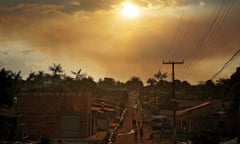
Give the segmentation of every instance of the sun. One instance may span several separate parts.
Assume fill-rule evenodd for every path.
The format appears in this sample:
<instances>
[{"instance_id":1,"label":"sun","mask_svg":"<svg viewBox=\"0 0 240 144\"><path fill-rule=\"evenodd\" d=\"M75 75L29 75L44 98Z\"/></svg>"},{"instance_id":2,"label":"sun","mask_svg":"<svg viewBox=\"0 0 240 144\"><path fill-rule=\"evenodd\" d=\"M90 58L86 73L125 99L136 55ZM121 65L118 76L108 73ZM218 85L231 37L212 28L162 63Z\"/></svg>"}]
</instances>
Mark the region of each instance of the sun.
<instances>
[{"instance_id":1,"label":"sun","mask_svg":"<svg viewBox=\"0 0 240 144\"><path fill-rule=\"evenodd\" d=\"M130 18L134 18L138 16L139 14L139 7L138 6L134 4L129 2L126 2L122 4L122 6L121 13L125 16Z\"/></svg>"}]
</instances>

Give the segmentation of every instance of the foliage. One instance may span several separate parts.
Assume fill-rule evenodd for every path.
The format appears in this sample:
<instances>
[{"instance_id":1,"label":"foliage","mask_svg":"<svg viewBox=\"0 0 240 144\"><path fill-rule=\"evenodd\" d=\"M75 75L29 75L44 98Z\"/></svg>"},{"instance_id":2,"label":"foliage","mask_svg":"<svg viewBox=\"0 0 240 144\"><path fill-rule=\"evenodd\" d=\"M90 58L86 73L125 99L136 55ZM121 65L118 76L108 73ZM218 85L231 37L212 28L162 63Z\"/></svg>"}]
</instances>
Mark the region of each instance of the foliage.
<instances>
[{"instance_id":1,"label":"foliage","mask_svg":"<svg viewBox=\"0 0 240 144\"><path fill-rule=\"evenodd\" d=\"M149 78L147 81L147 83L151 86L155 85L157 82L154 78Z\"/></svg>"},{"instance_id":2,"label":"foliage","mask_svg":"<svg viewBox=\"0 0 240 144\"><path fill-rule=\"evenodd\" d=\"M65 79L60 79L53 81L51 81L51 76L50 79L46 78L43 78L42 82L30 81L26 81L24 87L22 87L22 91L25 92L64 92L77 92L88 91L96 94L98 92L98 88L96 83L95 83L91 77L80 79L82 80L75 80L68 77L63 78Z\"/></svg>"},{"instance_id":3,"label":"foliage","mask_svg":"<svg viewBox=\"0 0 240 144\"><path fill-rule=\"evenodd\" d=\"M102 88L111 88L115 86L116 85L116 81L112 78L108 77L105 77L102 81L102 79L99 80L98 85Z\"/></svg>"},{"instance_id":4,"label":"foliage","mask_svg":"<svg viewBox=\"0 0 240 144\"><path fill-rule=\"evenodd\" d=\"M129 80L125 83L119 82L121 81L116 81L112 78L106 77L102 80L101 78L97 84L91 77L86 76L86 74L82 74L80 68L78 72L71 71L75 78L70 77L63 74L63 70L61 64L54 64L48 68L52 73L52 75L44 72L43 71L33 72L30 73L26 80L21 80L20 72L16 73L2 68L0 72L0 86L1 91L0 100L0 105L12 106L14 99L16 95L19 91L19 84L22 92L73 92L88 91L93 93L99 96L100 90L98 89L124 89L140 91L143 87L143 81L138 77L134 76ZM186 81L175 80L176 94L176 99L206 99L210 97L214 99L215 98L231 101L231 107L228 111L235 114L238 110L240 102L240 67L238 67L235 72L231 75L230 79L219 79L215 84L212 80L208 80L201 84L196 85L192 85ZM154 91L159 99L159 103L163 103L168 104L172 91L172 83L165 80L163 80L167 78L167 73L163 73L159 70L155 75L154 73L154 78L150 78L146 81L149 85L147 90L150 92ZM122 98L124 101L128 99L126 96Z\"/></svg>"},{"instance_id":5,"label":"foliage","mask_svg":"<svg viewBox=\"0 0 240 144\"><path fill-rule=\"evenodd\" d=\"M92 93L96 95L98 94L98 87L96 83L91 77L86 77L85 74L81 74L81 69L77 72L76 73L72 71L75 75L75 79L72 78L64 74L60 74L63 72L62 68L60 64L56 65L57 64L52 64L54 65L49 67L49 68L53 73L53 75L51 75L42 71L40 71L36 74L35 72L31 72L28 77L24 83L21 87L21 91L24 92L80 92L87 91Z\"/></svg>"},{"instance_id":6,"label":"foliage","mask_svg":"<svg viewBox=\"0 0 240 144\"><path fill-rule=\"evenodd\" d=\"M129 90L135 90L139 91L143 86L143 83L141 79L135 76L134 75L131 79L126 82L126 85Z\"/></svg>"},{"instance_id":7,"label":"foliage","mask_svg":"<svg viewBox=\"0 0 240 144\"><path fill-rule=\"evenodd\" d=\"M11 71L5 70L3 67L0 72L0 106L11 107L12 107L14 103L14 99L16 99L16 96L19 90L19 86L18 85L21 79L20 74L20 72L16 73L14 73Z\"/></svg>"},{"instance_id":8,"label":"foliage","mask_svg":"<svg viewBox=\"0 0 240 144\"><path fill-rule=\"evenodd\" d=\"M86 74L81 74L81 70L80 68L77 72L71 71L71 73L75 76L75 80L80 80L86 77Z\"/></svg>"},{"instance_id":9,"label":"foliage","mask_svg":"<svg viewBox=\"0 0 240 144\"><path fill-rule=\"evenodd\" d=\"M49 66L49 70L53 72L53 75L56 75L63 72L62 67L60 64L57 64L57 65L53 63L53 66Z\"/></svg>"},{"instance_id":10,"label":"foliage","mask_svg":"<svg viewBox=\"0 0 240 144\"><path fill-rule=\"evenodd\" d=\"M240 68L239 66L234 74L233 73L229 82L229 84L231 88L231 95L232 93L231 102L230 113L237 114L235 113L239 113L240 109Z\"/></svg>"},{"instance_id":11,"label":"foliage","mask_svg":"<svg viewBox=\"0 0 240 144\"><path fill-rule=\"evenodd\" d=\"M162 80L167 78L167 73L163 73L159 70L155 75L154 73L154 77L159 81L164 81Z\"/></svg>"}]
</instances>

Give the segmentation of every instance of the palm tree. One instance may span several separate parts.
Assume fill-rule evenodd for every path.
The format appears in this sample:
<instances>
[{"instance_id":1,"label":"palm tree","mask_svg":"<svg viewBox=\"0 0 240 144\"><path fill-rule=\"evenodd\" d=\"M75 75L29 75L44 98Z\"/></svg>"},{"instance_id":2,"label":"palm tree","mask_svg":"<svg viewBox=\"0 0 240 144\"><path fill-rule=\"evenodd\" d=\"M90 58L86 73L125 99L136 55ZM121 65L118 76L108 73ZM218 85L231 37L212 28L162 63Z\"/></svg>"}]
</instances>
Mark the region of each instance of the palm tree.
<instances>
[{"instance_id":1,"label":"palm tree","mask_svg":"<svg viewBox=\"0 0 240 144\"><path fill-rule=\"evenodd\" d=\"M53 66L49 66L49 70L53 72L53 76L59 75L58 74L63 72L61 64L57 64L57 65L53 63Z\"/></svg>"},{"instance_id":2,"label":"palm tree","mask_svg":"<svg viewBox=\"0 0 240 144\"><path fill-rule=\"evenodd\" d=\"M81 74L81 70L80 68L78 72L71 71L72 74L75 75L75 80L80 80L86 76L86 74Z\"/></svg>"},{"instance_id":3,"label":"palm tree","mask_svg":"<svg viewBox=\"0 0 240 144\"><path fill-rule=\"evenodd\" d=\"M163 73L159 70L155 75L154 73L154 76L157 80L162 81L164 81L162 80L167 78L167 73L165 73L167 72Z\"/></svg>"}]
</instances>

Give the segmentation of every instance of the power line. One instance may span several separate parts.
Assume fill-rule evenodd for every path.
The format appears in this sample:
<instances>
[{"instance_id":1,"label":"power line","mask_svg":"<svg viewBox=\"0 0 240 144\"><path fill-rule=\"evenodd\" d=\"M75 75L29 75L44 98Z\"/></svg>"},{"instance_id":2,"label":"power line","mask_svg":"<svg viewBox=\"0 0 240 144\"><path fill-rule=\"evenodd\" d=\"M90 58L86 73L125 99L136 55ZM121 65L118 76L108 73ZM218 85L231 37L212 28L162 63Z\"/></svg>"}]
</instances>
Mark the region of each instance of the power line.
<instances>
[{"instance_id":1,"label":"power line","mask_svg":"<svg viewBox=\"0 0 240 144\"><path fill-rule=\"evenodd\" d=\"M217 34L219 31L219 30L224 22L226 18L226 17L229 13L232 8L235 1L235 0L228 2L220 15L218 20L214 26L212 32L210 33L208 38L206 39L205 46L203 44L203 48L200 54L201 55L205 55L206 52L209 47L215 39Z\"/></svg>"},{"instance_id":2,"label":"power line","mask_svg":"<svg viewBox=\"0 0 240 144\"><path fill-rule=\"evenodd\" d=\"M174 31L173 36L169 45L169 47L167 51L166 57L168 57L170 55L170 51L173 47L175 41L178 33L179 33L179 30L182 23L185 12L185 8L184 11L183 9L177 25L175 32ZM188 1L186 0L184 1L184 5L188 5Z\"/></svg>"},{"instance_id":3,"label":"power line","mask_svg":"<svg viewBox=\"0 0 240 144\"><path fill-rule=\"evenodd\" d=\"M209 20L209 22L206 26L199 40L194 49L194 55L192 55L192 61L188 64L186 69L185 70L184 74L186 74L186 71L188 71L194 60L195 59L200 56L205 55L207 49L211 44L212 42L215 38L217 33L224 21L226 17L229 13L232 7L235 0L230 2L232 2L233 3L224 6L224 4L222 0L218 1L217 5L214 11L215 11L211 18L212 19L213 19L211 23ZM205 48L204 46L205 44Z\"/></svg>"},{"instance_id":4,"label":"power line","mask_svg":"<svg viewBox=\"0 0 240 144\"><path fill-rule=\"evenodd\" d=\"M193 50L193 56L192 54L190 59L192 59L189 64L185 65L186 67L184 68L185 70L183 75L187 74L186 73L190 68L190 67L192 64L194 60L194 58L195 60L199 52L199 46L206 36L208 31L207 31L209 28L211 24L211 19L214 19L215 13L219 12L218 11L218 9L221 4L221 0L218 0L218 2L216 6L213 11L213 13L210 18L208 22L205 26L201 33L200 38L197 42L196 40L195 46Z\"/></svg>"},{"instance_id":5,"label":"power line","mask_svg":"<svg viewBox=\"0 0 240 144\"><path fill-rule=\"evenodd\" d=\"M166 58L170 57L171 56L171 52L173 48L173 46L175 42L177 35L179 32L180 27L182 24L183 19L185 11L185 9L182 10L182 11L176 27L175 31L172 35L172 38L169 43L169 46L166 53ZM188 5L188 1L186 0L184 1L184 5ZM167 67L166 71L168 71L166 72L170 71L169 67Z\"/></svg>"},{"instance_id":6,"label":"power line","mask_svg":"<svg viewBox=\"0 0 240 144\"><path fill-rule=\"evenodd\" d=\"M229 63L225 68L225 69L231 67L229 66L233 66L236 67L233 65L240 64L237 62L239 55L240 57L240 52L239 54L235 56L235 58L230 62Z\"/></svg>"},{"instance_id":7,"label":"power line","mask_svg":"<svg viewBox=\"0 0 240 144\"><path fill-rule=\"evenodd\" d=\"M217 75L221 73L230 62L240 53L240 50L238 50L238 51L233 54L233 55L223 66L216 74L214 74L210 80L214 79Z\"/></svg>"},{"instance_id":8,"label":"power line","mask_svg":"<svg viewBox=\"0 0 240 144\"><path fill-rule=\"evenodd\" d=\"M192 16L190 21L184 34L181 41L179 48L180 50L182 48L185 41L186 41L187 35L188 35L190 30L192 26L193 20L196 16L199 9L199 5L195 10L193 15ZM181 68L179 72L177 72L181 74L184 68ZM174 56L175 58L175 55ZM185 65L184 66L185 68Z\"/></svg>"}]
</instances>

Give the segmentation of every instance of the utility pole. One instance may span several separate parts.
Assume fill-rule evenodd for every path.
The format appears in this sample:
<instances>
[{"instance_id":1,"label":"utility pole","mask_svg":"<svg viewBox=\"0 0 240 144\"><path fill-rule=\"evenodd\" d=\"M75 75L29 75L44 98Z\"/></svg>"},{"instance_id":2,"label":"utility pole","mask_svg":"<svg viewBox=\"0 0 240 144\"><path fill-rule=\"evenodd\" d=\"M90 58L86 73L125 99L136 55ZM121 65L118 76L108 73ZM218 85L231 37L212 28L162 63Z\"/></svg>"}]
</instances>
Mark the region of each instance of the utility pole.
<instances>
[{"instance_id":1,"label":"utility pole","mask_svg":"<svg viewBox=\"0 0 240 144\"><path fill-rule=\"evenodd\" d=\"M172 100L171 100L173 104L173 144L176 144L176 108L175 104L176 106L175 95L175 75L174 68L175 64L182 64L185 62L183 61L170 61L170 60L167 62L166 63L163 59L163 64L171 64L172 66Z\"/></svg>"}]
</instances>

